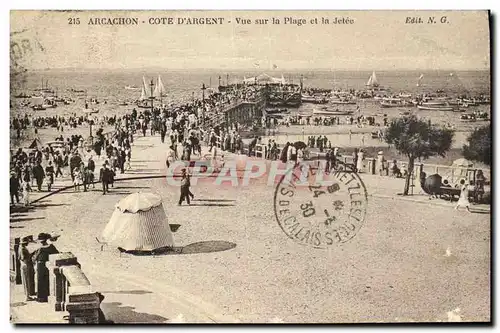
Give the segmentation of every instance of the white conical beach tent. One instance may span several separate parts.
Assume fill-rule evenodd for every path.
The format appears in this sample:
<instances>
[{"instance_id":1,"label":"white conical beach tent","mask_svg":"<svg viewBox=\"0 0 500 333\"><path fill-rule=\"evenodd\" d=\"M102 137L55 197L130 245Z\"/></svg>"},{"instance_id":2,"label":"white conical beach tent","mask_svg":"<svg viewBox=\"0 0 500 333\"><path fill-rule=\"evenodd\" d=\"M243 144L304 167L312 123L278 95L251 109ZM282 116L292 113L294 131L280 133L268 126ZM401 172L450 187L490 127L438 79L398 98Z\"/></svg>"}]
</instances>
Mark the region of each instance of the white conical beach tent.
<instances>
[{"instance_id":1,"label":"white conical beach tent","mask_svg":"<svg viewBox=\"0 0 500 333\"><path fill-rule=\"evenodd\" d=\"M122 248L128 251L150 251L161 248L174 246L173 238L161 198L155 194L138 192L130 195L119 201L111 218L104 230L102 234L104 240L107 244Z\"/></svg>"}]
</instances>

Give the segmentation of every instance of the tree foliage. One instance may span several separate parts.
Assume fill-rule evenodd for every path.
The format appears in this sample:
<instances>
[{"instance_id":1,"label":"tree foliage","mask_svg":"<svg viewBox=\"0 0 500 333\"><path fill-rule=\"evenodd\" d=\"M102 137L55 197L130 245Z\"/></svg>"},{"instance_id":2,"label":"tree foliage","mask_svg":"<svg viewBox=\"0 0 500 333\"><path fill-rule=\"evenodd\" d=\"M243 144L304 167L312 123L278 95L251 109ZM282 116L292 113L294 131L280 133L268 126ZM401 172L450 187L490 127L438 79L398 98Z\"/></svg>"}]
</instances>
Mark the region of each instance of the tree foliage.
<instances>
[{"instance_id":1,"label":"tree foliage","mask_svg":"<svg viewBox=\"0 0 500 333\"><path fill-rule=\"evenodd\" d=\"M415 159L426 159L432 156L438 155L444 157L446 153L451 147L454 135L454 131L446 128L433 125L428 121L421 120L412 115L395 119L392 120L384 136L385 140L388 144L393 145L399 153L407 156L409 160L408 167L408 172L405 182L404 195L408 195L411 175L414 167Z\"/></svg>"},{"instance_id":2,"label":"tree foliage","mask_svg":"<svg viewBox=\"0 0 500 333\"><path fill-rule=\"evenodd\" d=\"M481 162L489 166L491 165L491 125L487 125L476 129L471 133L467 139L467 144L464 145L462 151L465 158L471 160Z\"/></svg>"},{"instance_id":3,"label":"tree foliage","mask_svg":"<svg viewBox=\"0 0 500 333\"><path fill-rule=\"evenodd\" d=\"M446 128L433 125L426 121L421 120L414 116L408 116L392 120L385 134L385 141L395 147L399 153L405 155L410 158L421 158L425 159L437 155L444 157L446 153L451 147L454 135L454 131Z\"/></svg>"}]
</instances>

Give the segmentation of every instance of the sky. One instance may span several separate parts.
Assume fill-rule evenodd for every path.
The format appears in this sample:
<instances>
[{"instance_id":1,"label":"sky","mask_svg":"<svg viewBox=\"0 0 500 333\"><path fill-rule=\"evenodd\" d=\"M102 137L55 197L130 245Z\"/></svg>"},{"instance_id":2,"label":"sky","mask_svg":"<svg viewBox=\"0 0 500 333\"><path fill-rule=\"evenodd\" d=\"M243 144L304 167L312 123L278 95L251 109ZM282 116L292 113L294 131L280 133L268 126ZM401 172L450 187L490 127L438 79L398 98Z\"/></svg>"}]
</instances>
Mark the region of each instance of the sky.
<instances>
[{"instance_id":1,"label":"sky","mask_svg":"<svg viewBox=\"0 0 500 333\"><path fill-rule=\"evenodd\" d=\"M11 58L15 57L17 63L28 69L62 68L123 69L148 68L184 69L255 69L271 69L274 65L283 70L327 69L332 70L438 70L442 69L463 70L489 69L490 57L488 12L484 11L335 11L94 11L11 11ZM221 25L148 25L149 17L172 17L176 23L178 18L222 17L225 22ZM140 24L131 26L89 25L89 18L137 17ZM335 17L354 19L354 24L321 24L323 16L332 22ZM287 16L290 20L305 19L305 25L283 24ZM415 18L420 17L424 23L416 24L406 23L408 17ZM238 24L235 18L250 19L252 24ZM257 25L255 19L269 19L268 25ZM80 25L68 24L71 18L79 18ZM272 17L280 19L280 24L270 24ZM428 24L429 17L434 17L437 23ZM444 15L447 23L439 23ZM319 24L310 23L316 17Z\"/></svg>"}]
</instances>

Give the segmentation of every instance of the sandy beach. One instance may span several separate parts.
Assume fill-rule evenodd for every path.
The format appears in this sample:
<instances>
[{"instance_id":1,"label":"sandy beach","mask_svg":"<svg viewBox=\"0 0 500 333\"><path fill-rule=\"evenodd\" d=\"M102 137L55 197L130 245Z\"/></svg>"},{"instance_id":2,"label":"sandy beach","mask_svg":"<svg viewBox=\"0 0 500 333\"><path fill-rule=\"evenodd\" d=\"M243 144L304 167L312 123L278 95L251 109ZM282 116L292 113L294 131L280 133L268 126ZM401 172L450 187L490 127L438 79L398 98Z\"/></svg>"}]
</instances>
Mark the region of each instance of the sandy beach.
<instances>
[{"instance_id":1,"label":"sandy beach","mask_svg":"<svg viewBox=\"0 0 500 333\"><path fill-rule=\"evenodd\" d=\"M117 182L109 195L103 196L99 187L88 193L61 193L42 200L31 211L11 215L11 238L46 231L62 234L56 245L62 251L70 251L77 255L94 288L103 291L107 299L102 306L109 318L120 322L150 320L152 315L160 316L155 322L169 322L180 313L187 322L231 321L250 322L316 322L447 321L449 312L459 307L462 321L489 321L490 241L489 213L469 213L453 210L453 203L429 202L426 196L416 196L412 201L402 200L394 194L402 190L404 180L377 176L362 175L369 197L366 221L354 239L344 245L321 250L298 244L287 237L279 227L273 212L273 188L260 179L245 187L219 186L204 180L191 188L196 197L191 206L176 206L179 189L168 185L164 179ZM116 249L105 247L102 252L97 240L109 219L117 202L126 195L137 191L153 192L161 195L174 235L175 245L184 247L185 254L156 256L120 255ZM148 137L135 140L131 171L124 177L163 173L164 146L158 144L159 137ZM143 316L128 317L112 306L119 300L123 306L131 306ZM168 309L157 309L152 302L163 299ZM135 283L136 294L126 296L131 283ZM180 305L169 298L183 300Z\"/></svg>"}]
</instances>

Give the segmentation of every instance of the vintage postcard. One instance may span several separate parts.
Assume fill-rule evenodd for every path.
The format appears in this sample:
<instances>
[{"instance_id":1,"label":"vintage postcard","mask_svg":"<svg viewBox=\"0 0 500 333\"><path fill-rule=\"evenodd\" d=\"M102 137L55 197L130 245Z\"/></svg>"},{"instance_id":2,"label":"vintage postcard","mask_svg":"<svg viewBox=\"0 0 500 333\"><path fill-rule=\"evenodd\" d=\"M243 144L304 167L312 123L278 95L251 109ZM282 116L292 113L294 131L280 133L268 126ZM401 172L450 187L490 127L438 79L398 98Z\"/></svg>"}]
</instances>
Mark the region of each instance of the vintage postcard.
<instances>
[{"instance_id":1,"label":"vintage postcard","mask_svg":"<svg viewBox=\"0 0 500 333\"><path fill-rule=\"evenodd\" d=\"M122 324L153 323L366 323L491 322L491 127L490 12L484 11L145 11L12 10L10 14L10 298L11 323Z\"/></svg>"}]
</instances>

